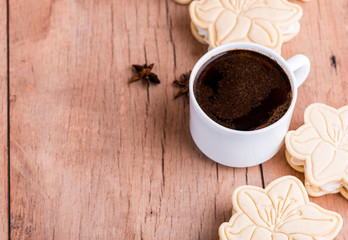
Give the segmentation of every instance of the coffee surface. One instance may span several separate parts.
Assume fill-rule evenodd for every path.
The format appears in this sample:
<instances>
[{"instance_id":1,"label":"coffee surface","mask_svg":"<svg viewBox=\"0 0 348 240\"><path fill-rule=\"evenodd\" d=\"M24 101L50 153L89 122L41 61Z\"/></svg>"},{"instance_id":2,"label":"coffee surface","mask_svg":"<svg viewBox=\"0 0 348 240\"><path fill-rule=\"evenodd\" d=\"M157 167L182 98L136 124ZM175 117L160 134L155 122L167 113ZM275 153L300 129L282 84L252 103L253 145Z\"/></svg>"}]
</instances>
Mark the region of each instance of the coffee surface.
<instances>
[{"instance_id":1,"label":"coffee surface","mask_svg":"<svg viewBox=\"0 0 348 240\"><path fill-rule=\"evenodd\" d=\"M198 103L204 112L212 119L219 124L228 128L239 130L253 130L263 128L270 125L280 119L285 113L290 105L292 97L291 87L289 79L286 73L275 61L264 55L259 53L247 50L232 50L220 54L214 57L204 64L198 72L194 86L194 93Z\"/></svg>"}]
</instances>

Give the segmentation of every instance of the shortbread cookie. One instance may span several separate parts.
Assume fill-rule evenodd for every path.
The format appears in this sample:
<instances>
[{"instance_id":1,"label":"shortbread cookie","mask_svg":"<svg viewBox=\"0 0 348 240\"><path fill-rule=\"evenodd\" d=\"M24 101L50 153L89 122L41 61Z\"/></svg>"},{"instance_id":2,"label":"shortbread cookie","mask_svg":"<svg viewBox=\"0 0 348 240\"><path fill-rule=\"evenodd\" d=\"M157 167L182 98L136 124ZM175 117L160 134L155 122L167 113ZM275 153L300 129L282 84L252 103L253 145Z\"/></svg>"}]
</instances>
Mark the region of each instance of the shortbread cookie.
<instances>
[{"instance_id":1,"label":"shortbread cookie","mask_svg":"<svg viewBox=\"0 0 348 240\"><path fill-rule=\"evenodd\" d=\"M295 131L289 131L285 138L286 150L288 153L287 160L292 167L299 171L303 168L305 174L306 186L311 196L316 196L331 193L342 192L347 192L348 186L348 106L343 107L338 110L329 106L322 104L316 103L309 106L306 110L304 116L304 120L305 124Z\"/></svg>"},{"instance_id":2,"label":"shortbread cookie","mask_svg":"<svg viewBox=\"0 0 348 240\"><path fill-rule=\"evenodd\" d=\"M176 2L180 4L184 4L182 5L190 3L192 0L173 0Z\"/></svg>"},{"instance_id":3,"label":"shortbread cookie","mask_svg":"<svg viewBox=\"0 0 348 240\"><path fill-rule=\"evenodd\" d=\"M340 191L340 192L343 197L348 200L348 189L344 188Z\"/></svg>"},{"instance_id":4,"label":"shortbread cookie","mask_svg":"<svg viewBox=\"0 0 348 240\"><path fill-rule=\"evenodd\" d=\"M194 25L191 21L190 26L192 34L195 38L197 40L201 43L204 44L209 44L209 43L204 36L199 34L198 30Z\"/></svg>"},{"instance_id":5,"label":"shortbread cookie","mask_svg":"<svg viewBox=\"0 0 348 240\"><path fill-rule=\"evenodd\" d=\"M327 191L324 190L320 187L312 185L308 182L306 182L305 185L305 187L309 195L315 197L323 196L323 195L335 193L344 192L345 188L343 187L339 188L335 188L335 190Z\"/></svg>"},{"instance_id":6,"label":"shortbread cookie","mask_svg":"<svg viewBox=\"0 0 348 240\"><path fill-rule=\"evenodd\" d=\"M302 15L302 9L298 4L291 3L286 0L270 0L266 1L254 0L202 0L190 3L190 14L191 20L199 33L207 36L206 38L211 48L230 42L243 41L248 41L261 44L274 50L280 52L281 47L284 40L289 40L299 32L299 21Z\"/></svg>"},{"instance_id":7,"label":"shortbread cookie","mask_svg":"<svg viewBox=\"0 0 348 240\"><path fill-rule=\"evenodd\" d=\"M301 162L298 163L293 160L291 155L289 154L287 150L285 150L285 156L290 166L294 169L299 172L304 172L304 170L303 163Z\"/></svg>"},{"instance_id":8,"label":"shortbread cookie","mask_svg":"<svg viewBox=\"0 0 348 240\"><path fill-rule=\"evenodd\" d=\"M289 27L289 29L283 32L283 42L287 42L291 40L293 38L299 33L300 29L300 24L301 23L297 22L295 23Z\"/></svg>"},{"instance_id":9,"label":"shortbread cookie","mask_svg":"<svg viewBox=\"0 0 348 240\"><path fill-rule=\"evenodd\" d=\"M256 239L269 240L277 239L282 240L294 239L299 240L307 240L311 239L330 240L336 236L342 227L343 221L341 216L337 213L326 210L315 204L310 202L306 191L301 181L294 177L290 176L286 176L276 180L271 183L264 189L252 186L244 186L237 188L234 192L232 197L233 209L233 215L229 222L224 223L220 226L219 231L220 240L252 240Z\"/></svg>"}]
</instances>

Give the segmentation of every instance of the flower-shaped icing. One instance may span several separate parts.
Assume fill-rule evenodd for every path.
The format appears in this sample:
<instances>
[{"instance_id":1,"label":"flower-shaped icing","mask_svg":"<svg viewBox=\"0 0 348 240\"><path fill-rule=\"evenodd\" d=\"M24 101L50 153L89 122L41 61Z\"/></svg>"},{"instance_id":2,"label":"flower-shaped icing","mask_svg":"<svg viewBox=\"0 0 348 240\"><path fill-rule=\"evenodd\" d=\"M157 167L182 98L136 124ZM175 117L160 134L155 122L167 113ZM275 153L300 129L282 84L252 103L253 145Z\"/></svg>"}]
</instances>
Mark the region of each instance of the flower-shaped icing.
<instances>
[{"instance_id":1,"label":"flower-shaped icing","mask_svg":"<svg viewBox=\"0 0 348 240\"><path fill-rule=\"evenodd\" d=\"M289 29L294 24L296 24L302 15L302 8L296 4L291 3L286 0L201 0L199 1L193 1L190 6L190 15L192 21L197 27L208 31L208 36L210 47L213 48L222 44L237 41L249 41L259 43L275 50L279 52L283 41L282 33Z\"/></svg>"},{"instance_id":2,"label":"flower-shaped icing","mask_svg":"<svg viewBox=\"0 0 348 240\"><path fill-rule=\"evenodd\" d=\"M243 186L238 188L234 193L232 198L234 211L235 212L229 222L224 223L220 226L219 231L220 240L254 240L258 239L267 240L307 240L312 239L329 240L334 238L338 233L342 226L342 218L339 214L324 209L313 203L309 202L308 196L304 187L300 181L296 178L291 176L286 176L274 181L264 189L251 186Z\"/></svg>"},{"instance_id":3,"label":"flower-shaped icing","mask_svg":"<svg viewBox=\"0 0 348 240\"><path fill-rule=\"evenodd\" d=\"M289 131L286 136L285 140L287 150L291 156L298 161L303 162L306 179L309 183L315 186L323 186L329 183L342 183L342 185L348 185L348 106L343 107L338 110L327 105L315 103L309 106L306 110L304 116L305 124L295 131Z\"/></svg>"}]
</instances>

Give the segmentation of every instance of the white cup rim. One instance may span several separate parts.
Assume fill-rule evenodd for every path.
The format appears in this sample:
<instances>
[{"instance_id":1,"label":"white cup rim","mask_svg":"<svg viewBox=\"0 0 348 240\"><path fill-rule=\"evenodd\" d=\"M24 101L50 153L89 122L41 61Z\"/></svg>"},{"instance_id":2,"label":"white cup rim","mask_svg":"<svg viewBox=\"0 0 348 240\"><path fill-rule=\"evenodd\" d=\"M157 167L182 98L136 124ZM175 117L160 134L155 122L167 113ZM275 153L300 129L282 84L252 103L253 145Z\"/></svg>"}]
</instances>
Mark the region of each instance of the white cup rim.
<instances>
[{"instance_id":1,"label":"white cup rim","mask_svg":"<svg viewBox=\"0 0 348 240\"><path fill-rule=\"evenodd\" d=\"M192 70L189 82L189 94L191 103L195 107L199 114L213 126L223 132L244 135L248 135L259 134L269 130L275 128L288 118L290 114L291 115L295 105L297 97L297 86L295 80L295 76L293 72L289 67L288 64L279 54L268 48L258 44L249 42L234 42L219 46L209 51L200 58L197 62ZM194 82L197 74L202 66L210 59L215 56L223 52L237 49L242 50L249 50L257 52L269 57L273 60L277 62L279 65L285 72L287 74L290 81L292 92L292 98L291 103L285 114L278 120L274 123L266 127L260 129L247 131L231 129L221 125L210 118L201 108L198 103L194 94L193 87Z\"/></svg>"}]
</instances>

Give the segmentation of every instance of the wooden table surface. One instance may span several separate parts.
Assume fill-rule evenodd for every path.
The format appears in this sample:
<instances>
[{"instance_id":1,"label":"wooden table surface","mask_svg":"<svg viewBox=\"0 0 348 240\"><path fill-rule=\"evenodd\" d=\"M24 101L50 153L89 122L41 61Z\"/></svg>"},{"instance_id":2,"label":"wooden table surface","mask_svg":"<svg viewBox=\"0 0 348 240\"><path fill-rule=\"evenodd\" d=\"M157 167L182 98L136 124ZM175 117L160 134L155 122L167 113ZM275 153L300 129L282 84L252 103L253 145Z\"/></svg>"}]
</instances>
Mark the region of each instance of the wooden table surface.
<instances>
[{"instance_id":1,"label":"wooden table surface","mask_svg":"<svg viewBox=\"0 0 348 240\"><path fill-rule=\"evenodd\" d=\"M168 0L0 0L0 231L0 239L145 239L196 239L207 240L218 239L218 226L231 217L231 194L237 186L248 184L262 186L283 175L294 175L303 180L303 175L292 170L286 162L283 149L273 158L260 166L238 169L221 166L208 159L196 147L189 133L189 108L185 98L173 99L177 90L171 83L183 73L190 70L207 49L193 38L190 31L188 8ZM306 54L311 60L312 68L309 78L301 87L291 126L293 130L303 124L303 111L312 102L322 102L338 108L348 103L348 0L316 0L306 3L293 0L303 7L304 15L301 21L301 32L290 42L283 45L282 54L286 59L298 53ZM343 216L345 224L336 239L348 240L348 201L336 194L311 199L322 207L338 212ZM148 88L140 82L127 85L132 73L130 65L146 63L155 63L154 71L160 76L161 84Z\"/></svg>"}]
</instances>

